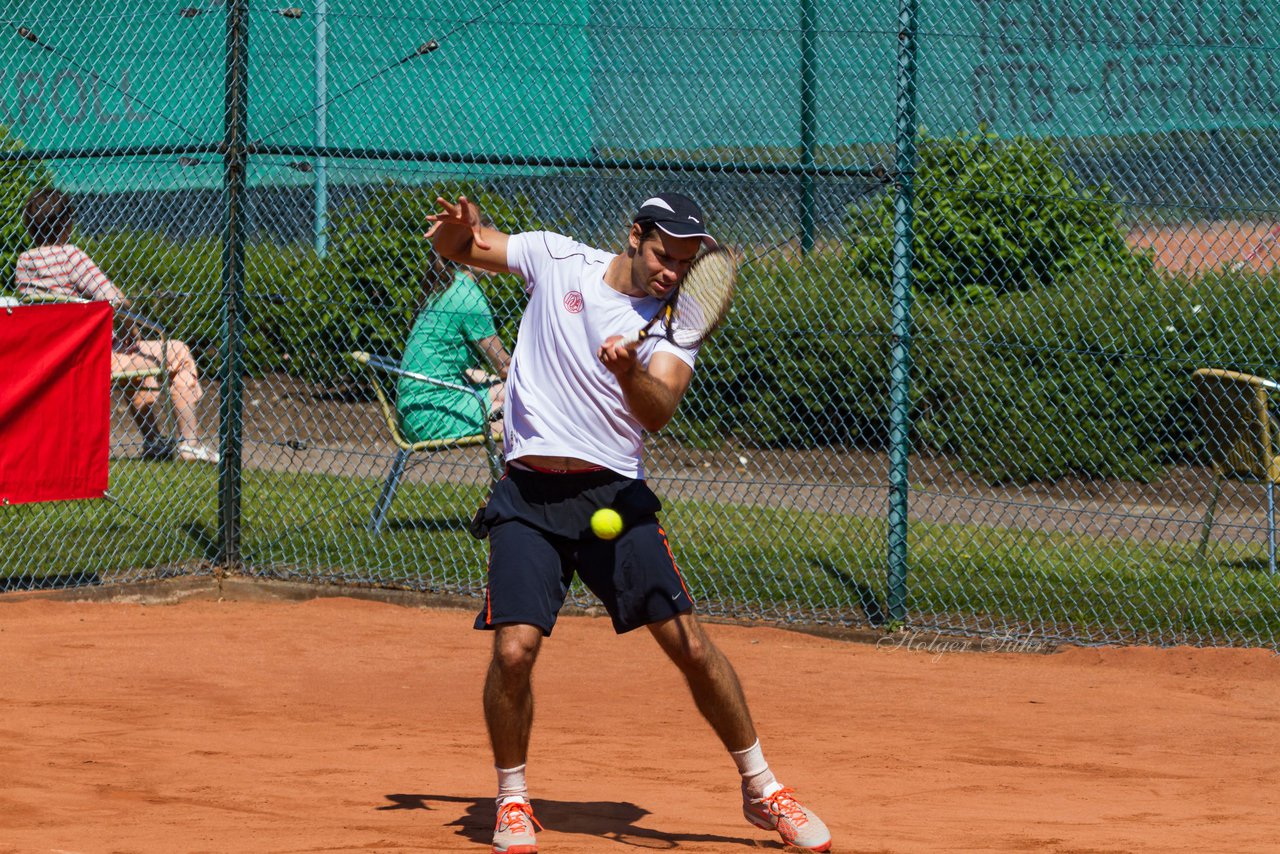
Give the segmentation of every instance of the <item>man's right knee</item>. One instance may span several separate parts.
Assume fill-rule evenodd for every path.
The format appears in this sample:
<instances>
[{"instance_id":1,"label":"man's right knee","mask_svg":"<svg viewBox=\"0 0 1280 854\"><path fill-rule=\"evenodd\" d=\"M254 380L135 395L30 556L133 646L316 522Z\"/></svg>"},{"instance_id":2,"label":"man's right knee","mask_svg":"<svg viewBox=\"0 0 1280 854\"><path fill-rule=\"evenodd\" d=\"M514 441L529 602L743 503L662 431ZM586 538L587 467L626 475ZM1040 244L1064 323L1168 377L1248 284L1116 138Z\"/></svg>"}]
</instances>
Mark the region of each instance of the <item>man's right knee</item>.
<instances>
[{"instance_id":1,"label":"man's right knee","mask_svg":"<svg viewBox=\"0 0 1280 854\"><path fill-rule=\"evenodd\" d=\"M527 673L532 670L541 644L542 632L538 627L524 624L513 624L498 627L495 634L493 650L493 661L496 667L505 674L515 675Z\"/></svg>"}]
</instances>

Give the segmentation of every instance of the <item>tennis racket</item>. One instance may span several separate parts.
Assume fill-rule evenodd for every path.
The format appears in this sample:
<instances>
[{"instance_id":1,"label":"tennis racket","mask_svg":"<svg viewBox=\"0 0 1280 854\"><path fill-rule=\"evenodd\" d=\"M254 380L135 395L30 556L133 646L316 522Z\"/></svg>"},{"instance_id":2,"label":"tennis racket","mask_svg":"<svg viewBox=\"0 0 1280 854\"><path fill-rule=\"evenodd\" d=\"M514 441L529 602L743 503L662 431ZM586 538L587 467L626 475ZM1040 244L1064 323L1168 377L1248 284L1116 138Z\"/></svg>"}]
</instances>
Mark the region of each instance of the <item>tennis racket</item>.
<instances>
[{"instance_id":1,"label":"tennis racket","mask_svg":"<svg viewBox=\"0 0 1280 854\"><path fill-rule=\"evenodd\" d=\"M683 348L690 349L699 345L719 326L731 307L737 276L737 259L732 253L721 246L707 252L695 260L679 286L667 297L655 315L642 329L624 336L620 342L624 347L654 336L662 337Z\"/></svg>"}]
</instances>

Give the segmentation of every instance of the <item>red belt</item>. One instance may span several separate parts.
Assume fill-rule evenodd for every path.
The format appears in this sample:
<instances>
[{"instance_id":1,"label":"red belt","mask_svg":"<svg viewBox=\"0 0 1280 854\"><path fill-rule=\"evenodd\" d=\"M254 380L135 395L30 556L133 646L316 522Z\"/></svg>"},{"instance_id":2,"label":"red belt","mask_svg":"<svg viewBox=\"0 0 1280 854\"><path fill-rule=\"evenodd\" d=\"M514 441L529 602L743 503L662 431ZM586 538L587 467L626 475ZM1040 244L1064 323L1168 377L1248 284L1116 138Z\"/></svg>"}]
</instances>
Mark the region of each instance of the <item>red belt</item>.
<instances>
[{"instance_id":1,"label":"red belt","mask_svg":"<svg viewBox=\"0 0 1280 854\"><path fill-rule=\"evenodd\" d=\"M575 469L548 468L535 465L518 460L514 460L507 463L511 467L546 474L573 474L597 472L605 470L605 466L595 465L587 468Z\"/></svg>"}]
</instances>

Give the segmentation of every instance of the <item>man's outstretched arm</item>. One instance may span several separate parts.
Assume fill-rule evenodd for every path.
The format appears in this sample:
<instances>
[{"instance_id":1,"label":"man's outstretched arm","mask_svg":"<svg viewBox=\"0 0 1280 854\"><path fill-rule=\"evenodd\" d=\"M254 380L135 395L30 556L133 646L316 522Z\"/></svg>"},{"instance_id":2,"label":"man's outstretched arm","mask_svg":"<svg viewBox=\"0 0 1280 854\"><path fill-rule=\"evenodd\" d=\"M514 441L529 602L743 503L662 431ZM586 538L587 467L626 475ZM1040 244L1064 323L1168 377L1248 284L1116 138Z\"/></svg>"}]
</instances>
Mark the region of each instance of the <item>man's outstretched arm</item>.
<instances>
[{"instance_id":1,"label":"man's outstretched arm","mask_svg":"<svg viewBox=\"0 0 1280 854\"><path fill-rule=\"evenodd\" d=\"M449 260L497 273L507 273L511 271L507 263L507 249L508 235L483 224L478 207L464 196L460 196L455 204L443 198L436 199L442 209L427 218L432 223L425 236L432 240L436 252Z\"/></svg>"}]
</instances>

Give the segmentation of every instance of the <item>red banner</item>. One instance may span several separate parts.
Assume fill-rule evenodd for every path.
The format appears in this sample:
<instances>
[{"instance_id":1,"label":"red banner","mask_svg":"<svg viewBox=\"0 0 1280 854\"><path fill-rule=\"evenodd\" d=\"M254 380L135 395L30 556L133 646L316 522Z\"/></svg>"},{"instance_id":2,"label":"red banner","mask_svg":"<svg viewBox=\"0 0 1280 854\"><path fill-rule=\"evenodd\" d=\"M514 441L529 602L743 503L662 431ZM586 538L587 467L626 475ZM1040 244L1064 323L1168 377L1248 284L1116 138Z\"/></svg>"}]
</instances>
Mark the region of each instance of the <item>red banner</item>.
<instances>
[{"instance_id":1,"label":"red banner","mask_svg":"<svg viewBox=\"0 0 1280 854\"><path fill-rule=\"evenodd\" d=\"M7 504L102 497L108 486L108 473L112 308L107 302L0 307L0 502Z\"/></svg>"}]
</instances>

